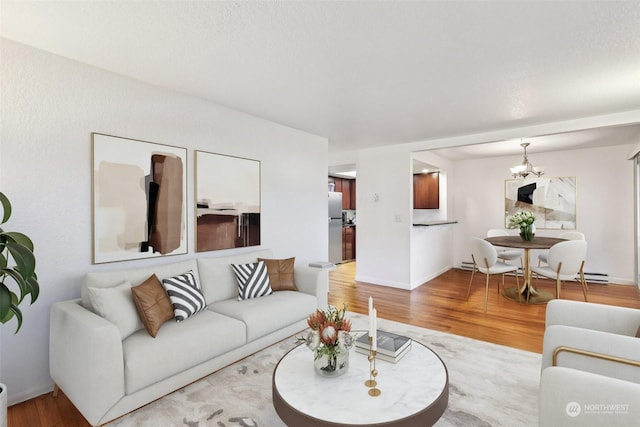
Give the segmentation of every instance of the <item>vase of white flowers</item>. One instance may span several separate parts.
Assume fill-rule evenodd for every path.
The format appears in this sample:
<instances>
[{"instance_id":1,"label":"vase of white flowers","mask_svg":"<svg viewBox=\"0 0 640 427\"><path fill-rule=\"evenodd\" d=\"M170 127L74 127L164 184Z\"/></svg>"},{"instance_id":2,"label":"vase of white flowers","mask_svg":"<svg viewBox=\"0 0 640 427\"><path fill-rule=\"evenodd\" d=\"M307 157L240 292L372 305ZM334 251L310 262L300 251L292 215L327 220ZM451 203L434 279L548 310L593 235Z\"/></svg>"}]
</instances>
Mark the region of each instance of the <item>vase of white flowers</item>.
<instances>
[{"instance_id":1,"label":"vase of white flowers","mask_svg":"<svg viewBox=\"0 0 640 427\"><path fill-rule=\"evenodd\" d=\"M528 241L532 240L535 236L536 227L534 223L536 219L534 215L530 212L526 211L521 211L512 216L509 221L509 228L513 229L518 228L520 229L520 236L523 240Z\"/></svg>"},{"instance_id":2,"label":"vase of white flowers","mask_svg":"<svg viewBox=\"0 0 640 427\"><path fill-rule=\"evenodd\" d=\"M305 342L309 349L314 352L314 367L317 374L321 376L330 377L335 377L343 374L347 371L349 364L349 350L353 344L353 338L350 334L351 322L345 318L346 308L338 310L334 307L329 307L326 311L318 310L310 315L307 320L308 324L311 329L306 337L297 338L300 341Z\"/></svg>"}]
</instances>

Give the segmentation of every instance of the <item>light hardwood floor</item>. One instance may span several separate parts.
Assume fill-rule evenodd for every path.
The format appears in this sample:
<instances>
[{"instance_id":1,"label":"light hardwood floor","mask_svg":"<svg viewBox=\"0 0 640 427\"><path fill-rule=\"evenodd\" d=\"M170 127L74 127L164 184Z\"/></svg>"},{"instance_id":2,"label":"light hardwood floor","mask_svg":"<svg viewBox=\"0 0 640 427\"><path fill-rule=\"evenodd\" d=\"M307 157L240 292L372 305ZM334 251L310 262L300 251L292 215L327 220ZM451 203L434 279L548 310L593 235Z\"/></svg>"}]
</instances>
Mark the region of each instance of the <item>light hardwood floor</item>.
<instances>
[{"instance_id":1,"label":"light hardwood floor","mask_svg":"<svg viewBox=\"0 0 640 427\"><path fill-rule=\"evenodd\" d=\"M485 278L484 274L476 274L468 302L466 298L471 272L459 269L453 269L410 291L358 282L354 281L356 262L339 265L330 275L330 304L340 307L345 303L350 311L366 313L368 309L368 296L373 297L379 317L521 349L540 353L542 349L546 304L534 305L521 304L507 299L498 293L499 276L492 277L488 297L488 311L484 313ZM628 307L640 308L640 292L636 286L590 284L587 296L589 302ZM584 301L580 284L565 282L561 290L561 299ZM534 285L555 295L555 281L534 279ZM505 287L515 286L515 277L505 276Z\"/></svg>"},{"instance_id":2,"label":"light hardwood floor","mask_svg":"<svg viewBox=\"0 0 640 427\"><path fill-rule=\"evenodd\" d=\"M492 278L489 295L488 312L484 314L484 275L476 275L468 302L466 296L470 275L468 271L453 269L411 291L354 282L356 262L340 264L330 275L329 303L341 308L344 303L350 311L367 314L369 295L374 298L379 317L387 319L531 351L541 352L546 305L526 305L508 300L497 293L497 278ZM64 427L89 425L61 391L56 399L49 393L10 407L8 413L9 427ZM629 307L640 308L640 293L636 286L590 284L588 296L590 302ZM584 300L578 283L568 283L563 286L561 294L562 299ZM536 286L555 294L555 281L536 280ZM506 283L510 287L515 279L507 276Z\"/></svg>"}]
</instances>

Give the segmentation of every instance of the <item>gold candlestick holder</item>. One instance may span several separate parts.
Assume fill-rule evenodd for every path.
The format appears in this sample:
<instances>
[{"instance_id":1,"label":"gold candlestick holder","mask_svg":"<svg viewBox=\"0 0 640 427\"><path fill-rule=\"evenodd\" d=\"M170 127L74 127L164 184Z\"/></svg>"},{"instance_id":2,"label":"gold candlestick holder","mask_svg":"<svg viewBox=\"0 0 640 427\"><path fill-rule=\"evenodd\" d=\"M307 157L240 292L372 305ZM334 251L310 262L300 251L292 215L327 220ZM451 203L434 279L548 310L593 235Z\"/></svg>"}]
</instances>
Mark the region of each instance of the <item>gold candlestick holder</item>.
<instances>
[{"instance_id":1,"label":"gold candlestick holder","mask_svg":"<svg viewBox=\"0 0 640 427\"><path fill-rule=\"evenodd\" d=\"M373 350L373 346L372 344L373 338L369 336L370 350L368 358L370 365L370 378L365 381L365 386L370 388L368 392L369 395L375 397L381 395L381 390L377 387L377 383L376 378L378 374L376 367L376 359L377 351Z\"/></svg>"}]
</instances>

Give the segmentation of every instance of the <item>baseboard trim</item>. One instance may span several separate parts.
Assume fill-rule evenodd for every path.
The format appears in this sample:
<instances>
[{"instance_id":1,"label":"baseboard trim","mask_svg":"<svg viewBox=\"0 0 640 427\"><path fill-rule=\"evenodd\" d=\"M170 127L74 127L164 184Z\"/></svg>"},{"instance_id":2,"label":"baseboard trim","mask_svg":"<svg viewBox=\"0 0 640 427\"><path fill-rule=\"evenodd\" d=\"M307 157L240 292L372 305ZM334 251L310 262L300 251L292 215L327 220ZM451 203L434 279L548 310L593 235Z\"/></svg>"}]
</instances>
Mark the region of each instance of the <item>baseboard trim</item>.
<instances>
[{"instance_id":1,"label":"baseboard trim","mask_svg":"<svg viewBox=\"0 0 640 427\"><path fill-rule=\"evenodd\" d=\"M407 290L411 290L410 283L393 282L388 280L382 279L366 276L356 275L355 280L359 282L363 282L376 285L384 286L401 289Z\"/></svg>"},{"instance_id":2,"label":"baseboard trim","mask_svg":"<svg viewBox=\"0 0 640 427\"><path fill-rule=\"evenodd\" d=\"M8 407L37 397L47 393L52 392L54 387L54 382L49 383L49 384L34 388L19 394L12 394L9 388Z\"/></svg>"}]
</instances>

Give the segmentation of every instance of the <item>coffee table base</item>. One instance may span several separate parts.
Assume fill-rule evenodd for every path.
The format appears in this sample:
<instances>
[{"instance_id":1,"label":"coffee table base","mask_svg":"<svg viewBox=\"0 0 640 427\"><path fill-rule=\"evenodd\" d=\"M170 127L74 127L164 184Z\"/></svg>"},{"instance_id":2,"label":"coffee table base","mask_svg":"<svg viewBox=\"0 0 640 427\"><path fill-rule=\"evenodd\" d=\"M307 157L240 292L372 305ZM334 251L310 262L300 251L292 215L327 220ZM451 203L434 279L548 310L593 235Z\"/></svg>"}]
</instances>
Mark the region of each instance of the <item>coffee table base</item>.
<instances>
[{"instance_id":1,"label":"coffee table base","mask_svg":"<svg viewBox=\"0 0 640 427\"><path fill-rule=\"evenodd\" d=\"M384 427L426 427L434 425L440 418L447 408L449 395L448 390L448 380L447 383L447 388L435 402L424 410L412 416L400 420L376 424L366 424L366 426ZM356 424L345 424L332 422L318 419L304 414L287 404L281 396L274 384L273 387L273 401L274 407L280 418L289 426L322 427L352 427Z\"/></svg>"}]
</instances>

